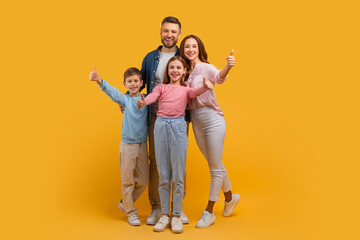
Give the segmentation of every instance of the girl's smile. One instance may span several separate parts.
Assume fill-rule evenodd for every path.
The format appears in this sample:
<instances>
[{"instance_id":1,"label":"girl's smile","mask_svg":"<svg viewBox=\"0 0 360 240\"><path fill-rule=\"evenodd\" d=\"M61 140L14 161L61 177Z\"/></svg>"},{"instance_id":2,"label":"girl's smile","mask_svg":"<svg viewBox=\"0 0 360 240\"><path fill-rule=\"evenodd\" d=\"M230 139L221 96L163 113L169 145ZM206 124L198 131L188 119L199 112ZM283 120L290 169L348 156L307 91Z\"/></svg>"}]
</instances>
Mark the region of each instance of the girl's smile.
<instances>
[{"instance_id":1,"label":"girl's smile","mask_svg":"<svg viewBox=\"0 0 360 240\"><path fill-rule=\"evenodd\" d=\"M170 84L176 85L180 85L180 81L184 74L185 74L186 70L184 67L183 63L178 60L177 60L170 62L168 69L168 74L170 78Z\"/></svg>"}]
</instances>

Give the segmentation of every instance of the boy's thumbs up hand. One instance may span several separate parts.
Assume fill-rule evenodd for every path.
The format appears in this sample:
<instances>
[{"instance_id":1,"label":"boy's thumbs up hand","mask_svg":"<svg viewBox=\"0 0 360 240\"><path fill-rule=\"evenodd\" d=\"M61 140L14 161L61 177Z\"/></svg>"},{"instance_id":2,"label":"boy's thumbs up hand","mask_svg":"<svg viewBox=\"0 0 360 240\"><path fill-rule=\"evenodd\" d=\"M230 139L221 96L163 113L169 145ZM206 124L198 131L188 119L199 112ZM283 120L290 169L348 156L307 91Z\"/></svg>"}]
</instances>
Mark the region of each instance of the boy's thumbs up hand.
<instances>
[{"instance_id":1,"label":"boy's thumbs up hand","mask_svg":"<svg viewBox=\"0 0 360 240\"><path fill-rule=\"evenodd\" d=\"M213 88L213 84L211 82L206 80L205 76L203 76L203 87L208 90L214 89Z\"/></svg>"},{"instance_id":2,"label":"boy's thumbs up hand","mask_svg":"<svg viewBox=\"0 0 360 240\"><path fill-rule=\"evenodd\" d=\"M235 64L235 57L233 56L234 50L232 49L229 56L228 55L227 60L228 64L227 64L229 67L233 67Z\"/></svg>"},{"instance_id":3,"label":"boy's thumbs up hand","mask_svg":"<svg viewBox=\"0 0 360 240\"><path fill-rule=\"evenodd\" d=\"M96 81L97 83L101 83L102 81L102 79L100 78L98 73L96 69L96 66L94 66L94 72L90 72L89 77L90 80L92 81Z\"/></svg>"},{"instance_id":4,"label":"boy's thumbs up hand","mask_svg":"<svg viewBox=\"0 0 360 240\"><path fill-rule=\"evenodd\" d=\"M146 104L143 94L141 94L141 99L137 101L137 108L140 109L144 107L145 105L146 107Z\"/></svg>"}]
</instances>

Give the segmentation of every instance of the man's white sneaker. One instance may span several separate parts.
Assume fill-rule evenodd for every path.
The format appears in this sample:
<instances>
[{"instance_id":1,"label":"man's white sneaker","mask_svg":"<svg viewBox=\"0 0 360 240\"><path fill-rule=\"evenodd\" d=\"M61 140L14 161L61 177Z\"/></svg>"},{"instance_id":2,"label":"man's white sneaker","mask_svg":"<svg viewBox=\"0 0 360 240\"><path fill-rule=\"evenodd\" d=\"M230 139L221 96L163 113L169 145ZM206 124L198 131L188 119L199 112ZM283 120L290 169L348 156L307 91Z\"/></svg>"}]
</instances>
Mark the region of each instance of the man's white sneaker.
<instances>
[{"instance_id":1,"label":"man's white sneaker","mask_svg":"<svg viewBox=\"0 0 360 240\"><path fill-rule=\"evenodd\" d=\"M189 224L189 220L187 216L185 215L183 211L182 210L180 217L183 224Z\"/></svg>"},{"instance_id":2,"label":"man's white sneaker","mask_svg":"<svg viewBox=\"0 0 360 240\"><path fill-rule=\"evenodd\" d=\"M139 219L137 214L132 214L134 215L129 216L127 220L128 220L128 223L133 226L140 226L141 224L141 223Z\"/></svg>"},{"instance_id":3,"label":"man's white sneaker","mask_svg":"<svg viewBox=\"0 0 360 240\"><path fill-rule=\"evenodd\" d=\"M154 232L161 232L165 230L166 228L170 227L170 217L165 215L162 215L159 220L156 224L153 229Z\"/></svg>"},{"instance_id":4,"label":"man's white sneaker","mask_svg":"<svg viewBox=\"0 0 360 240\"><path fill-rule=\"evenodd\" d=\"M210 226L215 222L216 218L214 214L215 213L210 213L206 211L204 211L201 218L200 218L196 224L196 227L201 228L205 228Z\"/></svg>"},{"instance_id":5,"label":"man's white sneaker","mask_svg":"<svg viewBox=\"0 0 360 240\"><path fill-rule=\"evenodd\" d=\"M124 200L121 200L118 205L118 208L121 210L125 213L126 213L125 208L125 207L122 201Z\"/></svg>"},{"instance_id":6,"label":"man's white sneaker","mask_svg":"<svg viewBox=\"0 0 360 240\"><path fill-rule=\"evenodd\" d=\"M223 216L226 217L230 216L233 212L236 206L239 202L240 198L240 195L238 194L232 194L232 199L228 204L225 200L224 210L223 211Z\"/></svg>"},{"instance_id":7,"label":"man's white sneaker","mask_svg":"<svg viewBox=\"0 0 360 240\"><path fill-rule=\"evenodd\" d=\"M182 221L180 217L172 217L171 224L172 232L175 233L182 233L183 231L183 225Z\"/></svg>"},{"instance_id":8,"label":"man's white sneaker","mask_svg":"<svg viewBox=\"0 0 360 240\"><path fill-rule=\"evenodd\" d=\"M146 221L146 224L149 225L155 225L158 221L161 215L161 210L159 209L154 209L149 216Z\"/></svg>"}]
</instances>

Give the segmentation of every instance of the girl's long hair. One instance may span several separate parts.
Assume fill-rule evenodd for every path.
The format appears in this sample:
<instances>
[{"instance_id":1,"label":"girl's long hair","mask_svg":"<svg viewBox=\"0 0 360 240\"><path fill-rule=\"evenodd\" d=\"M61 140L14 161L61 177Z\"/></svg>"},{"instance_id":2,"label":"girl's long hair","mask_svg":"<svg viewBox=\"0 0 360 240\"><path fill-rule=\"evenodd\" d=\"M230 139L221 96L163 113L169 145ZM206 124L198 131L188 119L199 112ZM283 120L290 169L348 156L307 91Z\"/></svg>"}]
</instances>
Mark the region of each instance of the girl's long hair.
<instances>
[{"instance_id":1,"label":"girl's long hair","mask_svg":"<svg viewBox=\"0 0 360 240\"><path fill-rule=\"evenodd\" d=\"M182 63L184 68L186 68L186 63L184 59L182 57L178 56L173 56L168 62L166 67L164 77L163 84L169 84L170 82L170 77L168 73L169 72L168 70L170 63L177 60L181 62ZM182 86L186 86L185 82L185 77L186 73L181 77L180 81L180 85Z\"/></svg>"}]
</instances>

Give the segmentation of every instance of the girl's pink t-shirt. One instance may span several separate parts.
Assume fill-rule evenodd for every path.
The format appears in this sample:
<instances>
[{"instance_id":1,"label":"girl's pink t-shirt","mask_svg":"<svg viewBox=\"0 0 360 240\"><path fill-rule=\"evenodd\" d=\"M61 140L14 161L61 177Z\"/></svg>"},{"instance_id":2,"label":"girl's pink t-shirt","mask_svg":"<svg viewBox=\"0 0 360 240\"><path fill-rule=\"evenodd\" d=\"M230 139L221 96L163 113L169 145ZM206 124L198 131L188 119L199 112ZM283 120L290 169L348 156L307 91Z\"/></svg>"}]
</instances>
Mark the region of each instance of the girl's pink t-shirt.
<instances>
[{"instance_id":1,"label":"girl's pink t-shirt","mask_svg":"<svg viewBox=\"0 0 360 240\"><path fill-rule=\"evenodd\" d=\"M183 86L174 85L166 84L159 84L154 88L152 93L147 95L145 99L146 105L148 105L154 102L159 98L158 105L158 110L157 115L165 117L177 117L185 115L185 110L187 105L191 98L194 98L207 91L208 90L203 87L203 83L199 88L191 88Z\"/></svg>"},{"instance_id":2,"label":"girl's pink t-shirt","mask_svg":"<svg viewBox=\"0 0 360 240\"><path fill-rule=\"evenodd\" d=\"M220 84L224 82L227 77L221 79L219 75L220 70L219 70L214 66L208 63L201 62L201 63L196 64L193 70L188 79L187 83L189 87L194 88L198 87L203 85L203 75L207 80L211 82ZM191 99L188 105L188 109L192 109L197 108L203 106L208 106L214 109L216 113L223 116L224 115L217 102L214 90L212 88L196 98Z\"/></svg>"}]
</instances>

